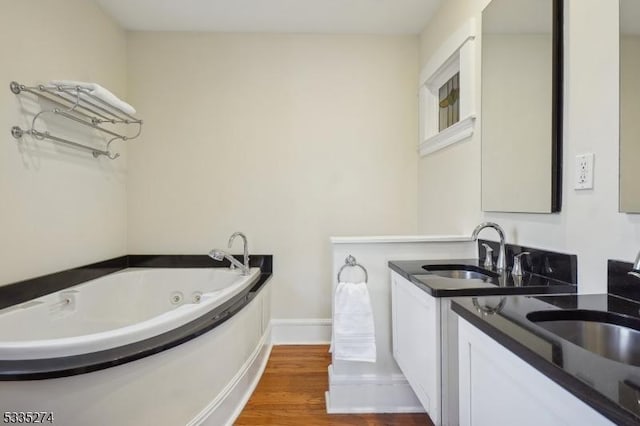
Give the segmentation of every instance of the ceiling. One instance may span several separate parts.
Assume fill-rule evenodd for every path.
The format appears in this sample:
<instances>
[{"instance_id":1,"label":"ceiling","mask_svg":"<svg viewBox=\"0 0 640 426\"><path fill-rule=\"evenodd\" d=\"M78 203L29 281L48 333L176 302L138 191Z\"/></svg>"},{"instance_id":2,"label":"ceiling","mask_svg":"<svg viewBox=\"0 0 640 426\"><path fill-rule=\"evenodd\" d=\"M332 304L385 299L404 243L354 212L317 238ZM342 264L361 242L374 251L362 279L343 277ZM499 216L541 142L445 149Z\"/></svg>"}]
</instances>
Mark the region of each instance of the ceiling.
<instances>
[{"instance_id":1,"label":"ceiling","mask_svg":"<svg viewBox=\"0 0 640 426\"><path fill-rule=\"evenodd\" d=\"M139 31L204 31L227 32L310 33L385 34L417 34L422 31L442 0L94 0L125 29Z\"/></svg>"}]
</instances>

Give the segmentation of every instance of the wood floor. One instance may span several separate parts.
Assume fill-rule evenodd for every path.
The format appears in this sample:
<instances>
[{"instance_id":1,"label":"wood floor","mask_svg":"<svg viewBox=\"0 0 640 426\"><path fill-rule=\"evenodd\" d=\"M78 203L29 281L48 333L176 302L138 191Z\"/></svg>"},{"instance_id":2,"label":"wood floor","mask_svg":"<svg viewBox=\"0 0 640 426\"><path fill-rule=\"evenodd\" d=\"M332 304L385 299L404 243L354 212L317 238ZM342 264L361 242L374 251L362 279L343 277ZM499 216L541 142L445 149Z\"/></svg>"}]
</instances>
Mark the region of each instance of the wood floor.
<instances>
[{"instance_id":1,"label":"wood floor","mask_svg":"<svg viewBox=\"0 0 640 426\"><path fill-rule=\"evenodd\" d=\"M304 346L274 346L264 373L256 389L235 424L240 425L314 426L329 425L433 425L427 414L380 414L330 415L326 413L324 392L328 389L328 379L327 368L331 360L327 345Z\"/></svg>"}]
</instances>

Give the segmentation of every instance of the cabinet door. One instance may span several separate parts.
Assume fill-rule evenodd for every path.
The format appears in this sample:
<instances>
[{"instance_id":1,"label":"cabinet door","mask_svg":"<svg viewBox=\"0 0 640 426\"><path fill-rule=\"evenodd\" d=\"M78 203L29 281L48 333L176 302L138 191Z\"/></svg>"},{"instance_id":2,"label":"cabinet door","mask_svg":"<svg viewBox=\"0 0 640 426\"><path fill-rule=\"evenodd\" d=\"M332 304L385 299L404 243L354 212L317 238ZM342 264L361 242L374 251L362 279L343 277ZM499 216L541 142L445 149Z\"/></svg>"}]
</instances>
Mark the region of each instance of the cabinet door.
<instances>
[{"instance_id":1,"label":"cabinet door","mask_svg":"<svg viewBox=\"0 0 640 426\"><path fill-rule=\"evenodd\" d=\"M459 374L460 396L460 426L483 426L506 425L531 426L550 425L613 425L610 421L481 331L462 319L459 319Z\"/></svg>"},{"instance_id":2,"label":"cabinet door","mask_svg":"<svg viewBox=\"0 0 640 426\"><path fill-rule=\"evenodd\" d=\"M394 356L400 368L425 409L436 424L439 422L440 400L440 384L439 361L440 351L439 336L439 320L438 305L435 299L398 274L392 272L391 280L392 284L392 308L393 350Z\"/></svg>"}]
</instances>

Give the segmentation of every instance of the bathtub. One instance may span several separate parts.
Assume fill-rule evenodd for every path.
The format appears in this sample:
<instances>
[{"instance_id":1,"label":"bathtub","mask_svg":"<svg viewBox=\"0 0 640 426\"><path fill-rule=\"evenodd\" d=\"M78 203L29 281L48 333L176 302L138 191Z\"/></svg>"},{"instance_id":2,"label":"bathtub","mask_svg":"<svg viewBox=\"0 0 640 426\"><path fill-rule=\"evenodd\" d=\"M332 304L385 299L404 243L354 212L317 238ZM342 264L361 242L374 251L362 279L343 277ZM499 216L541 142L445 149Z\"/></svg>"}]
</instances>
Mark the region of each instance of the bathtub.
<instances>
[{"instance_id":1,"label":"bathtub","mask_svg":"<svg viewBox=\"0 0 640 426\"><path fill-rule=\"evenodd\" d=\"M126 268L77 285L0 310L0 412L50 412L54 423L69 426L90 424L109 425L137 425L141 424L207 426L231 425L259 380L270 351L270 293L271 261L269 255L269 260L258 268L252 268L246 277L226 267L202 268L192 266L210 261L202 256L186 267ZM162 256L175 264L178 257Z\"/></svg>"},{"instance_id":2,"label":"bathtub","mask_svg":"<svg viewBox=\"0 0 640 426\"><path fill-rule=\"evenodd\" d=\"M23 360L64 357L101 351L141 341L167 332L190 322L211 311L257 281L260 273L260 268L251 268L249 274L244 276L237 270L222 268L129 268L46 296L0 310L0 360Z\"/></svg>"}]
</instances>

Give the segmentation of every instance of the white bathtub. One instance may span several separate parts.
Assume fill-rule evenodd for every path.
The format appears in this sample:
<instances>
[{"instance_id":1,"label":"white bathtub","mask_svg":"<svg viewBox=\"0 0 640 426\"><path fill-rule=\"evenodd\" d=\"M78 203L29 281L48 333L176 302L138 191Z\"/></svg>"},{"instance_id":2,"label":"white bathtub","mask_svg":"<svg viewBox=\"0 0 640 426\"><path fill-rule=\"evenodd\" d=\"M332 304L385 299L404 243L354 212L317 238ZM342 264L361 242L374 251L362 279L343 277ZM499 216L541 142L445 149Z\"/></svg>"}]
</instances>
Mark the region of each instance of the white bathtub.
<instances>
[{"instance_id":1,"label":"white bathtub","mask_svg":"<svg viewBox=\"0 0 640 426\"><path fill-rule=\"evenodd\" d=\"M260 274L259 268L252 268L247 276L226 268L130 268L17 305L0 310L0 360L24 360L62 357L96 352L137 342L167 332L196 319L217 307L257 281Z\"/></svg>"},{"instance_id":2,"label":"white bathtub","mask_svg":"<svg viewBox=\"0 0 640 426\"><path fill-rule=\"evenodd\" d=\"M251 297L244 299L246 303L225 321L189 340L148 356L102 369L68 376L38 380L0 380L0 413L5 411L16 412L35 411L52 413L55 425L76 426L94 425L217 426L231 426L259 380L270 352L271 285L268 279ZM202 278L202 282L210 282L203 277L217 277L208 289L213 293L217 289L227 294L224 298L235 291L237 283L225 287L220 272L230 279L238 279L238 274L220 269L210 276L205 271L178 269L171 271L164 269L161 274L146 274L149 270L127 270L117 274L158 279L151 284L156 291L150 294L129 284L121 283L121 291L104 292L99 288L94 295L109 299L109 308L102 308L99 300L88 297L93 290L85 292L86 305L82 297L86 284L76 287L75 309L92 309L96 318L113 318L113 311L122 312L121 318L109 319L109 330L93 323L86 326L95 334L116 332L131 323L142 324L160 317L163 312L183 312L190 309L173 308L165 299L179 286L183 292L205 289L194 284L197 280L182 280L190 275ZM48 324L36 324L57 331L56 336L65 336L66 332ZM4 325L12 310L6 310L0 320ZM27 333L33 327L13 324ZM42 362L25 360L11 362L18 363ZM204 319L209 320L212 315L206 315ZM149 298L144 308L142 302ZM172 274L177 280L169 279Z\"/></svg>"}]
</instances>

